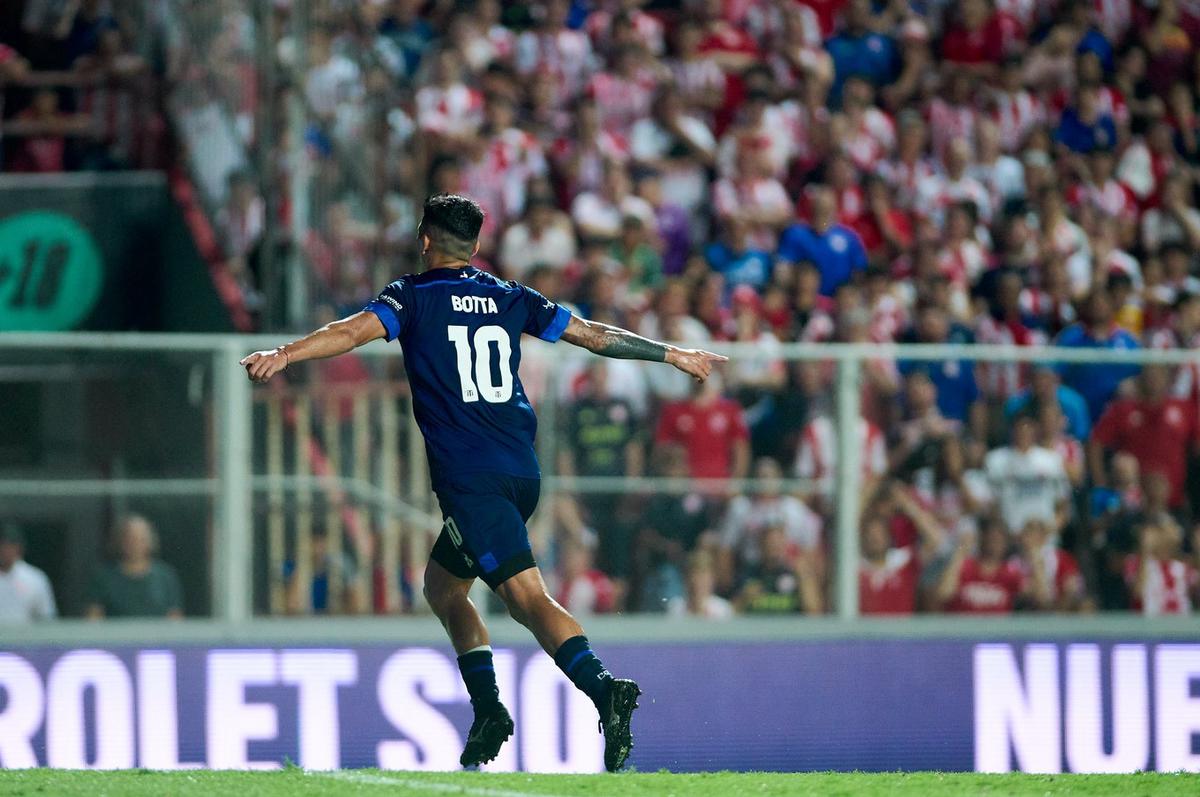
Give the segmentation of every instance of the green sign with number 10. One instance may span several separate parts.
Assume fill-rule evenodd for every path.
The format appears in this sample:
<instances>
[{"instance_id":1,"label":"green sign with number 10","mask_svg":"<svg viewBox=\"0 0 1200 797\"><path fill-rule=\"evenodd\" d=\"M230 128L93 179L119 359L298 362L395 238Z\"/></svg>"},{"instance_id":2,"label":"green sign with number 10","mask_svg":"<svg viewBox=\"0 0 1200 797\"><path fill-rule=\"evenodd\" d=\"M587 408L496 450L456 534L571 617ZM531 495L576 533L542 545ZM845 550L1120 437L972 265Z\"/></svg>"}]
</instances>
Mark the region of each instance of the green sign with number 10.
<instances>
[{"instance_id":1,"label":"green sign with number 10","mask_svg":"<svg viewBox=\"0 0 1200 797\"><path fill-rule=\"evenodd\" d=\"M103 263L90 233L70 216L48 211L32 211L10 216L0 221L0 330L52 331L73 329L89 316L99 296L103 279Z\"/></svg>"}]
</instances>

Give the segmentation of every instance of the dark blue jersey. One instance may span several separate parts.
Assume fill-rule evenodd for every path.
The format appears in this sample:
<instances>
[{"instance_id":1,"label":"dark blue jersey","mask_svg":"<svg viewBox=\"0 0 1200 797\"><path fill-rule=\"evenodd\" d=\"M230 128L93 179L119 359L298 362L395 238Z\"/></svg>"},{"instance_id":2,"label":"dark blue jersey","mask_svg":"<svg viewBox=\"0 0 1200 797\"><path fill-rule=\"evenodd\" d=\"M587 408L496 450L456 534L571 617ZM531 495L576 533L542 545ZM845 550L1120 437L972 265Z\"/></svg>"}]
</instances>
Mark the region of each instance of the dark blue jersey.
<instances>
[{"instance_id":1,"label":"dark blue jersey","mask_svg":"<svg viewBox=\"0 0 1200 797\"><path fill-rule=\"evenodd\" d=\"M532 478L540 476L534 446L537 420L518 376L521 334L527 333L553 343L561 336L570 319L570 312L528 287L500 279L472 267L460 269L444 268L403 277L392 283L364 309L375 314L385 326L388 340L400 339L413 397L414 414L425 439L434 488L450 476L475 472L494 472Z\"/></svg>"}]
</instances>

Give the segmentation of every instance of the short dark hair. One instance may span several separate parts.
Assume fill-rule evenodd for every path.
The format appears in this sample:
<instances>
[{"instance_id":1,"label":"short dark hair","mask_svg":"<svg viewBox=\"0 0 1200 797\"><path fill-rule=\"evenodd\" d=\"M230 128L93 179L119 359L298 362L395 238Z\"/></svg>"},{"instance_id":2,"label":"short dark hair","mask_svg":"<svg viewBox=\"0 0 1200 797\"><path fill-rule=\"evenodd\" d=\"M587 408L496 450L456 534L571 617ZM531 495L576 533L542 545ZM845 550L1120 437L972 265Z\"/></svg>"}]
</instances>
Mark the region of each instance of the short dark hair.
<instances>
[{"instance_id":1,"label":"short dark hair","mask_svg":"<svg viewBox=\"0 0 1200 797\"><path fill-rule=\"evenodd\" d=\"M468 259L472 256L485 215L481 207L472 199L457 194L438 194L429 197L424 204L423 217L418 229L418 233L429 237L434 248L446 255Z\"/></svg>"}]
</instances>

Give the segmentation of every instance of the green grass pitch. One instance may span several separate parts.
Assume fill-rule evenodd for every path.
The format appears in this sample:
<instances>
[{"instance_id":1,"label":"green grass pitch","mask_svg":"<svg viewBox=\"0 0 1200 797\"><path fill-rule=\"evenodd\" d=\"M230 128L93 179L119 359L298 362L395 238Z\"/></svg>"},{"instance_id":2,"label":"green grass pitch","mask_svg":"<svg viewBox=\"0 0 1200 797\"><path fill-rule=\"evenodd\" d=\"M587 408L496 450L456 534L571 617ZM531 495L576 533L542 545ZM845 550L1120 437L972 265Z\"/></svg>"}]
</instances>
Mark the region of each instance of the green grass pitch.
<instances>
[{"instance_id":1,"label":"green grass pitch","mask_svg":"<svg viewBox=\"0 0 1200 797\"><path fill-rule=\"evenodd\" d=\"M625 797L761 795L847 795L1079 795L1119 795L1123 797L1200 794L1200 776L1180 774L1089 775L999 775L924 773L809 773L805 774L739 773L674 774L670 773L623 773L615 775L544 775L477 773L382 772L375 770L350 770L328 773L308 772L293 768L274 772L175 771L161 772L140 770L109 772L46 770L0 770L0 797L50 797L79 795L89 797L169 797L192 795L235 795L239 797L289 797L304 795L390 795L484 797L510 797L583 795Z\"/></svg>"}]
</instances>

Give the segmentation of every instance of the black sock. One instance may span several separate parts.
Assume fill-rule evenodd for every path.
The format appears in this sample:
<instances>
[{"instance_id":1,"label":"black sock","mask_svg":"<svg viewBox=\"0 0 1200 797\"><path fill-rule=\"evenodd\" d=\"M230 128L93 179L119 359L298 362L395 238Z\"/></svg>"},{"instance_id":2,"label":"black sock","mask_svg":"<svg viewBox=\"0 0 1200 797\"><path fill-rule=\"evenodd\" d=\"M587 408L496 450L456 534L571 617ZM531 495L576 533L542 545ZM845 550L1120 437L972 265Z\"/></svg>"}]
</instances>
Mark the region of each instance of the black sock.
<instances>
[{"instance_id":1,"label":"black sock","mask_svg":"<svg viewBox=\"0 0 1200 797\"><path fill-rule=\"evenodd\" d=\"M458 656L458 665L469 694L472 705L476 712L492 707L500 702L494 667L492 649L486 645Z\"/></svg>"},{"instance_id":2,"label":"black sock","mask_svg":"<svg viewBox=\"0 0 1200 797\"><path fill-rule=\"evenodd\" d=\"M580 635L568 639L560 647L554 655L555 662L576 687L588 695L599 710L612 680L612 676L591 649L587 637Z\"/></svg>"}]
</instances>

